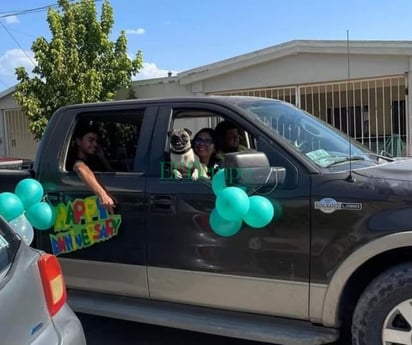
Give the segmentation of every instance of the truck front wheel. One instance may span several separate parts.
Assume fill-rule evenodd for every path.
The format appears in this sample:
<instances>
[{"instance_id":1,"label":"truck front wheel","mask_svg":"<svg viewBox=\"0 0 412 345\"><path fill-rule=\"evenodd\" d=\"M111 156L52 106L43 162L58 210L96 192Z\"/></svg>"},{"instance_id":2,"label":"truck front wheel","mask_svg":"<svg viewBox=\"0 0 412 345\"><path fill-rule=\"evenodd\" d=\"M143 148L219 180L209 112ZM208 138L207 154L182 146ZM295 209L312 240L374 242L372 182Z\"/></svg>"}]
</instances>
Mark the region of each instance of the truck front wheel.
<instances>
[{"instance_id":1,"label":"truck front wheel","mask_svg":"<svg viewBox=\"0 0 412 345\"><path fill-rule=\"evenodd\" d=\"M362 294L357 304L353 315L352 328L352 341L353 345L412 345L412 263L405 263L394 267L386 271L381 274L371 282Z\"/></svg>"}]
</instances>

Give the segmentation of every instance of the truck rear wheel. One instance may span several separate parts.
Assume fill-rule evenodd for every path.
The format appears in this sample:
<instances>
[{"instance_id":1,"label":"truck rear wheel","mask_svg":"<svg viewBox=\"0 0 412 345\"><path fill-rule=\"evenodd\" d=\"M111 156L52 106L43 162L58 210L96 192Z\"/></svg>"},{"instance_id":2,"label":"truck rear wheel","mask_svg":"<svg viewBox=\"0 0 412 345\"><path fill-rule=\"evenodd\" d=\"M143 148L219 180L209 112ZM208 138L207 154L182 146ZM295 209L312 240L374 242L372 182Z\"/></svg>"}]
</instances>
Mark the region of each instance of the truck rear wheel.
<instances>
[{"instance_id":1,"label":"truck rear wheel","mask_svg":"<svg viewBox=\"0 0 412 345\"><path fill-rule=\"evenodd\" d=\"M352 324L352 341L353 345L412 345L412 263L406 263L394 267L384 272L372 281L361 295L354 312Z\"/></svg>"}]
</instances>

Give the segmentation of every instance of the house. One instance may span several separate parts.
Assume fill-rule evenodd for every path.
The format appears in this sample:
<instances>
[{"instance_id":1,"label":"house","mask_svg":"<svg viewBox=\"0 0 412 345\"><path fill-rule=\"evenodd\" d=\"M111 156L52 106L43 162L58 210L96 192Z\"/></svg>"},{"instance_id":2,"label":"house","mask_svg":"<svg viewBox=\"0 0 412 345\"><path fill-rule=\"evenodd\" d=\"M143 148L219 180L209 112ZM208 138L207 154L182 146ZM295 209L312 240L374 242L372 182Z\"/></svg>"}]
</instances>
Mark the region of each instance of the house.
<instances>
[{"instance_id":1,"label":"house","mask_svg":"<svg viewBox=\"0 0 412 345\"><path fill-rule=\"evenodd\" d=\"M0 92L0 157L13 157L30 159L34 158L38 145L38 143L28 129L28 118L25 116L20 107L16 102L13 96L15 90L15 86Z\"/></svg>"},{"instance_id":2,"label":"house","mask_svg":"<svg viewBox=\"0 0 412 345\"><path fill-rule=\"evenodd\" d=\"M134 89L139 98L159 96L208 95L244 95L275 98L287 101L300 107L355 138L375 152L398 156L412 153L411 139L412 125L409 121L409 114L412 114L412 103L409 98L408 87L412 81L412 41L355 41L295 40L183 72L174 77L139 81L134 81Z\"/></svg>"},{"instance_id":3,"label":"house","mask_svg":"<svg viewBox=\"0 0 412 345\"><path fill-rule=\"evenodd\" d=\"M412 111L412 103L408 91L408 85L412 85L412 41L352 41L294 40L260 50L182 72L175 76L132 82L137 98L198 95L246 95L281 99L293 103L355 138L375 152L396 156L412 154L412 122L408 119ZM11 105L11 110L5 107L4 96L0 96L0 134L5 132L6 144L5 154L10 154L10 147L20 139L15 137L10 126L10 111L17 111L17 105ZM118 95L119 99L127 98L127 90L121 90ZM24 125L23 121L17 120L20 126ZM0 157L2 153L0 145Z\"/></svg>"}]
</instances>

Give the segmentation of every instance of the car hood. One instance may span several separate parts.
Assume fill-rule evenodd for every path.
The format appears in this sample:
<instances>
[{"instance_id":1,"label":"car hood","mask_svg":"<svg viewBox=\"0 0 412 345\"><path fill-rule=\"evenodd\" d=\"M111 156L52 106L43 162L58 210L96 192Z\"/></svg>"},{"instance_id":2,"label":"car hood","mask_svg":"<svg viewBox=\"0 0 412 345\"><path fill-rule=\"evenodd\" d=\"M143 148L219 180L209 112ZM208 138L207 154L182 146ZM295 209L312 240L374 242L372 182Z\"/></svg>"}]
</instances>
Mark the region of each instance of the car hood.
<instances>
[{"instance_id":1,"label":"car hood","mask_svg":"<svg viewBox=\"0 0 412 345\"><path fill-rule=\"evenodd\" d=\"M373 178L386 179L412 182L412 158L401 158L389 163L387 163L364 169L360 169L353 172L354 174Z\"/></svg>"}]
</instances>

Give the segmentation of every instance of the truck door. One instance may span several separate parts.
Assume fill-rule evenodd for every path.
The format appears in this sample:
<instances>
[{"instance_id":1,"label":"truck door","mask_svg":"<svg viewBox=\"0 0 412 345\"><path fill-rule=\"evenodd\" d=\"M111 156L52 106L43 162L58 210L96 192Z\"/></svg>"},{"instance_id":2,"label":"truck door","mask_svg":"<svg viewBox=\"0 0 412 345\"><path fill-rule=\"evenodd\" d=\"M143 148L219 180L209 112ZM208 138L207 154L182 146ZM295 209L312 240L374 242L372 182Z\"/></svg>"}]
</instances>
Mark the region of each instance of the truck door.
<instances>
[{"instance_id":1,"label":"truck door","mask_svg":"<svg viewBox=\"0 0 412 345\"><path fill-rule=\"evenodd\" d=\"M58 130L54 130L53 137L47 145L48 157L60 157L58 163L41 168L39 179L45 187L48 199L55 206L56 218L54 228L48 231L38 232L38 242L40 248L58 255L69 288L116 294L147 297L145 213L145 193L147 160L153 126L156 116L156 107L147 107L129 104L78 107L68 109L59 119ZM67 171L66 162L74 143L72 138L77 126L89 122L98 127L100 144L113 170L109 172L95 171L96 177L117 202L114 215L109 215L99 204L99 200L80 179L74 171Z\"/></svg>"},{"instance_id":2,"label":"truck door","mask_svg":"<svg viewBox=\"0 0 412 345\"><path fill-rule=\"evenodd\" d=\"M160 108L155 130L147 182L147 191L149 200L148 227L148 275L150 296L155 299L219 308L286 316L304 319L308 318L310 211L309 199L310 191L309 174L288 156L284 151L262 136L253 124L232 111L215 105L181 103ZM216 198L212 191L210 179L193 182L190 178L176 180L169 174L167 156L169 145L167 134L171 128L189 127L194 134L202 127L213 127L223 119L234 121L242 131L242 144L248 148L262 151L266 153L272 165L286 167L288 179L283 187L262 191L275 205L275 219L265 229L256 229L244 225L236 235L229 237L220 237L209 227L209 214L215 206Z\"/></svg>"}]
</instances>

